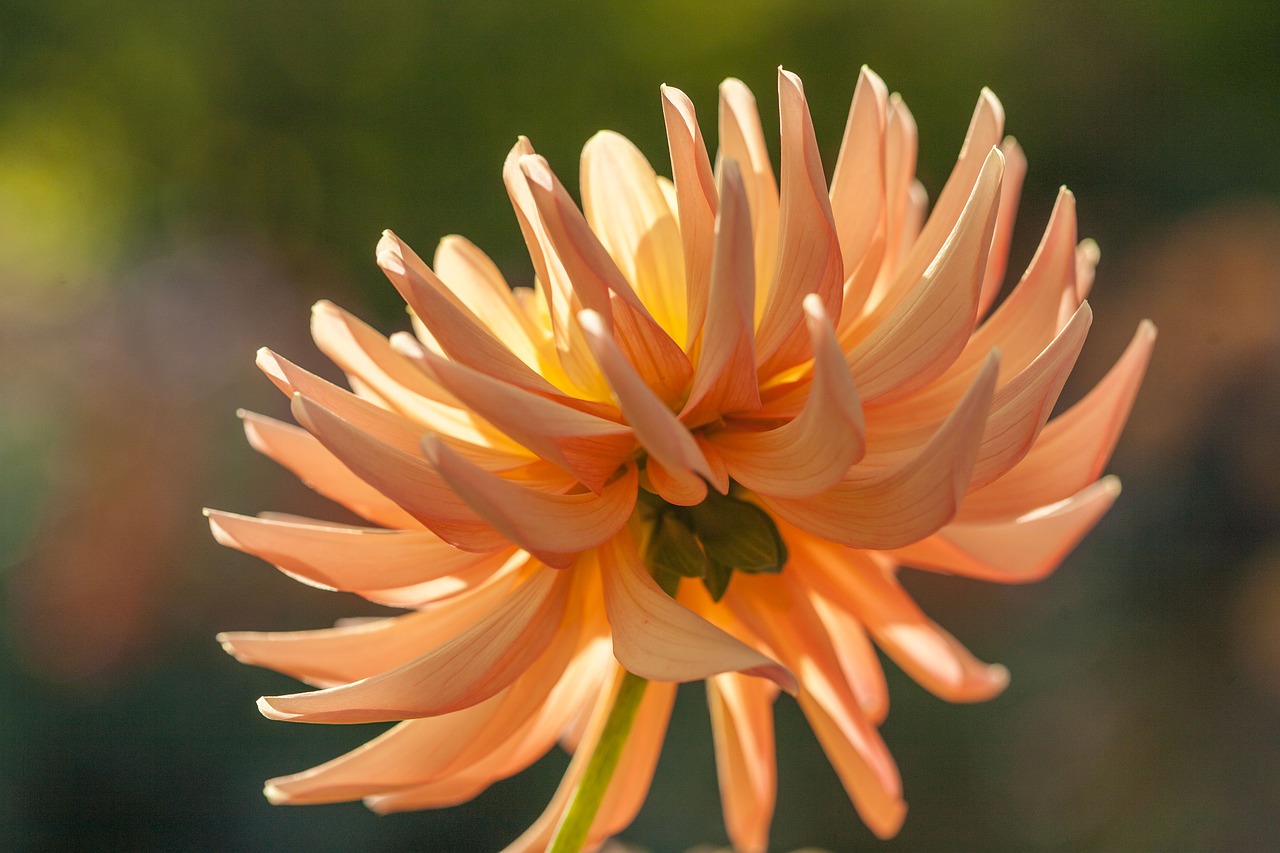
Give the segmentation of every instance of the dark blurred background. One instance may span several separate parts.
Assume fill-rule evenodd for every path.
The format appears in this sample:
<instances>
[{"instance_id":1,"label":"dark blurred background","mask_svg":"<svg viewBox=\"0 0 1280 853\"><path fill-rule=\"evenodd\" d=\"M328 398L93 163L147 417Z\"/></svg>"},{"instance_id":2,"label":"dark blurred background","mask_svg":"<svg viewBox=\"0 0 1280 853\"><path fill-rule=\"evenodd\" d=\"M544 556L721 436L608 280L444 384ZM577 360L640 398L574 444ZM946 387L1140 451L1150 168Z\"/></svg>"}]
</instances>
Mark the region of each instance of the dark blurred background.
<instances>
[{"instance_id":1,"label":"dark blurred background","mask_svg":"<svg viewBox=\"0 0 1280 853\"><path fill-rule=\"evenodd\" d=\"M254 348L266 344L319 371L325 362L307 341L308 304L329 297L387 331L406 327L402 306L372 262L378 232L390 226L426 254L445 233L469 235L519 284L532 276L499 174L515 135L525 133L573 187L580 145L600 127L622 131L667 170L658 84L680 86L694 99L713 147L716 83L738 75L756 91L768 135L776 133L775 66L802 76L829 171L860 64L869 64L911 105L921 130L920 176L934 195L947 177L981 86L995 89L1031 162L1010 267L1015 277L1030 257L1061 182L1078 194L1082 233L1102 244L1093 334L1063 399L1074 400L1106 370L1144 315L1162 330L1148 381L1112 465L1127 487L1115 510L1052 579L1013 589L907 572L907 583L941 624L1014 674L1007 694L982 706L947 706L889 668L894 706L883 732L902 768L911 812L898 839L879 844L861 825L791 700L779 700L780 796L773 849L818 845L833 851L1264 851L1280 841L1280 192L1280 5L1261 2L813 2L475 3L0 0L0 849L496 851L538 815L567 760L558 754L456 810L378 818L356 805L275 809L260 796L260 781L328 759L373 736L368 728L289 726L259 718L253 699L292 688L290 679L237 665L213 643L216 630L315 628L374 609L356 599L312 590L210 540L199 507L336 516L318 498L242 442L237 406L285 417L286 403L253 368ZM703 692L684 688L652 795L623 840L659 853L723 842Z\"/></svg>"}]
</instances>

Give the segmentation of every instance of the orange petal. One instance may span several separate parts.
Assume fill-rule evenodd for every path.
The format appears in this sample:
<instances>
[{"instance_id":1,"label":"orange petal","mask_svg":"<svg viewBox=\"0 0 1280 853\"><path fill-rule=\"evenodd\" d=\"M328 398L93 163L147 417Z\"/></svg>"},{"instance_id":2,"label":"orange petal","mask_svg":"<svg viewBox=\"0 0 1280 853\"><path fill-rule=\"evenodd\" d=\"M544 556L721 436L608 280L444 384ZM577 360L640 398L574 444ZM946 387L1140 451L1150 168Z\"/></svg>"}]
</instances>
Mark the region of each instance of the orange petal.
<instances>
[{"instance_id":1,"label":"orange petal","mask_svg":"<svg viewBox=\"0 0 1280 853\"><path fill-rule=\"evenodd\" d=\"M738 162L742 175L750 211L755 257L755 276L754 321L758 324L763 313L775 269L778 248L779 208L778 191L754 96L740 80L728 78L719 87L719 149L717 157L717 171L722 172L724 163L730 159Z\"/></svg>"},{"instance_id":2,"label":"orange petal","mask_svg":"<svg viewBox=\"0 0 1280 853\"><path fill-rule=\"evenodd\" d=\"M488 473L468 463L436 438L429 436L424 439L424 449L440 475L479 515L512 540L550 565L560 568L569 566L576 554L602 544L625 524L635 505L638 478L635 466L628 463L619 478L604 486L600 493L552 494L528 488Z\"/></svg>"},{"instance_id":3,"label":"orange petal","mask_svg":"<svg viewBox=\"0 0 1280 853\"><path fill-rule=\"evenodd\" d=\"M625 418L642 446L651 457L658 460L667 473L689 483L699 474L709 479L712 475L709 466L689 431L653 392L626 359L607 331L602 317L593 311L584 311L579 316L579 322L594 356L611 387Z\"/></svg>"},{"instance_id":4,"label":"orange petal","mask_svg":"<svg viewBox=\"0 0 1280 853\"><path fill-rule=\"evenodd\" d=\"M645 472L648 479L648 486L668 503L679 506L695 506L705 500L708 494L707 481L698 476L689 474L687 468L679 473L672 473L655 456L647 459Z\"/></svg>"},{"instance_id":5,"label":"orange petal","mask_svg":"<svg viewBox=\"0 0 1280 853\"><path fill-rule=\"evenodd\" d=\"M783 666L741 642L680 604L662 591L642 563L629 532L624 531L598 550L605 606L613 633L615 655L623 666L640 677L661 681L693 681L718 673L737 671L770 679L789 692L796 690L795 677Z\"/></svg>"},{"instance_id":6,"label":"orange petal","mask_svg":"<svg viewBox=\"0 0 1280 853\"><path fill-rule=\"evenodd\" d=\"M385 231L377 249L378 264L450 358L501 380L520 387L555 395L561 393L514 353L488 329L409 247L390 231Z\"/></svg>"},{"instance_id":7,"label":"orange petal","mask_svg":"<svg viewBox=\"0 0 1280 853\"><path fill-rule=\"evenodd\" d=\"M961 510L960 520L967 522L1009 519L1069 497L1083 488L1101 474L1119 438L1148 364L1156 335L1155 326L1144 320L1124 353L1104 378L1078 403L1045 426L1035 444L1019 464L995 482L970 494Z\"/></svg>"},{"instance_id":8,"label":"orange petal","mask_svg":"<svg viewBox=\"0 0 1280 853\"><path fill-rule=\"evenodd\" d=\"M814 355L813 380L804 408L796 418L775 429L762 431L728 430L708 436L722 456L732 478L754 492L777 497L806 498L833 487L863 455L865 429L858 397L831 324L817 296L810 294L803 302Z\"/></svg>"},{"instance_id":9,"label":"orange petal","mask_svg":"<svg viewBox=\"0 0 1280 853\"><path fill-rule=\"evenodd\" d=\"M921 387L942 373L964 348L973 329L986 254L990 244L1001 180L1003 156L993 149L987 159L972 193L945 244L914 286L889 310L884 302L851 329L853 336L864 335L850 350L847 359L864 402L890 394L899 397Z\"/></svg>"},{"instance_id":10,"label":"orange petal","mask_svg":"<svg viewBox=\"0 0 1280 853\"><path fill-rule=\"evenodd\" d=\"M707 696L715 748L718 781L727 831L734 848L742 853L765 853L776 796L776 766L772 704L774 696L767 683L735 673L727 673L707 679Z\"/></svg>"},{"instance_id":11,"label":"orange petal","mask_svg":"<svg viewBox=\"0 0 1280 853\"><path fill-rule=\"evenodd\" d=\"M706 318L711 278L715 222L718 208L718 198L715 180L692 102L681 90L663 85L661 89L665 125L672 166L685 268L688 320L685 351L691 351Z\"/></svg>"},{"instance_id":12,"label":"orange petal","mask_svg":"<svg viewBox=\"0 0 1280 853\"><path fill-rule=\"evenodd\" d=\"M422 458L378 440L320 405L300 395L295 395L292 406L295 418L350 470L375 489L390 498L416 519L453 546L474 551L496 550L510 544L508 540L482 520L449 486L431 464Z\"/></svg>"},{"instance_id":13,"label":"orange petal","mask_svg":"<svg viewBox=\"0 0 1280 853\"><path fill-rule=\"evenodd\" d=\"M684 391L693 370L682 349L654 320L599 241L563 186L542 157L530 155L521 158L520 165L554 251L562 263L582 307L599 313L625 353L647 384L665 400L672 401Z\"/></svg>"},{"instance_id":14,"label":"orange petal","mask_svg":"<svg viewBox=\"0 0 1280 853\"><path fill-rule=\"evenodd\" d=\"M1013 520L990 523L957 523L944 528L933 536L890 553L895 559L912 566L1003 583L1024 583L1038 580L1048 575L1110 508L1120 491L1119 480L1107 477L1088 486L1070 498L1028 513Z\"/></svg>"},{"instance_id":15,"label":"orange petal","mask_svg":"<svg viewBox=\"0 0 1280 853\"><path fill-rule=\"evenodd\" d=\"M809 577L826 592L830 601L847 610L867 627L883 650L916 681L939 697L955 702L983 701L1000 693L1008 684L1008 672L1003 666L986 664L974 658L957 640L928 619L899 584L891 569L860 553L803 540L804 554L815 572Z\"/></svg>"},{"instance_id":16,"label":"orange petal","mask_svg":"<svg viewBox=\"0 0 1280 853\"><path fill-rule=\"evenodd\" d=\"M525 447L570 472L591 489L598 490L635 449L635 437L630 428L590 413L583 412L542 396L508 384L425 351L422 355L424 363L441 384L452 392L471 409Z\"/></svg>"},{"instance_id":17,"label":"orange petal","mask_svg":"<svg viewBox=\"0 0 1280 853\"><path fill-rule=\"evenodd\" d=\"M421 611L395 617L362 621L329 629L288 632L229 632L218 635L224 649L242 662L283 672L312 684L326 687L358 681L408 663L429 650L443 646L499 607L517 586L516 570L530 562L525 554L522 561L513 561L511 569L468 594L425 606Z\"/></svg>"},{"instance_id":18,"label":"orange petal","mask_svg":"<svg viewBox=\"0 0 1280 853\"><path fill-rule=\"evenodd\" d=\"M216 511L206 511L214 537L219 543L259 557L306 581L345 591L359 592L404 587L462 573L469 579L481 580L503 565L511 554L507 551L479 554L458 550L428 531L392 530L333 525L322 522L251 517Z\"/></svg>"},{"instance_id":19,"label":"orange petal","mask_svg":"<svg viewBox=\"0 0 1280 853\"><path fill-rule=\"evenodd\" d=\"M889 97L886 115L885 140L885 194L886 244L883 265L886 286L893 281L923 222L923 206L913 201L913 195L924 190L915 179L918 141L917 126L909 109L898 94L894 93Z\"/></svg>"},{"instance_id":20,"label":"orange petal","mask_svg":"<svg viewBox=\"0 0 1280 853\"><path fill-rule=\"evenodd\" d=\"M625 137L610 131L601 131L591 138L583 148L580 167L583 212L593 231L654 319L676 342L687 339L686 275L680 229L659 185L656 173L642 153Z\"/></svg>"},{"instance_id":21,"label":"orange petal","mask_svg":"<svg viewBox=\"0 0 1280 853\"><path fill-rule=\"evenodd\" d=\"M496 694L523 673L543 651L560 628L571 574L538 569L518 588L504 597L501 605L448 642L391 671L346 685L307 693L260 698L259 710L270 719L320 723L378 722L439 715L472 706Z\"/></svg>"},{"instance_id":22,"label":"orange petal","mask_svg":"<svg viewBox=\"0 0 1280 853\"><path fill-rule=\"evenodd\" d=\"M1010 244L1020 200L1021 191L1027 168L1027 158L1015 139L1011 135L1001 143L1000 148L1005 157L1005 167L998 213L980 297L977 315L983 316L995 300L1003 285L1007 267Z\"/></svg>"},{"instance_id":23,"label":"orange petal","mask_svg":"<svg viewBox=\"0 0 1280 853\"><path fill-rule=\"evenodd\" d=\"M849 275L860 265L877 232L884 227L885 187L885 129L888 92L882 80L864 65L860 71L831 184L830 194L831 208L838 235L845 273Z\"/></svg>"},{"instance_id":24,"label":"orange petal","mask_svg":"<svg viewBox=\"0 0 1280 853\"><path fill-rule=\"evenodd\" d=\"M856 467L834 488L807 499L787 499L760 495L761 503L785 520L816 536L854 547L880 549L901 547L935 532L954 517L969 482L992 399L998 359L993 355L962 402L918 455L888 468L861 470L867 465Z\"/></svg>"},{"instance_id":25,"label":"orange petal","mask_svg":"<svg viewBox=\"0 0 1280 853\"><path fill-rule=\"evenodd\" d=\"M880 659L861 622L846 609L834 604L816 590L810 590L809 602L831 639L831 645L840 664L842 672L858 706L873 725L880 725L887 716L889 705L888 685Z\"/></svg>"},{"instance_id":26,"label":"orange petal","mask_svg":"<svg viewBox=\"0 0 1280 853\"><path fill-rule=\"evenodd\" d=\"M389 498L359 478L311 435L301 428L261 415L241 410L238 414L241 418L248 442L256 450L294 473L304 484L373 523L392 528L422 529L423 525Z\"/></svg>"},{"instance_id":27,"label":"orange petal","mask_svg":"<svg viewBox=\"0 0 1280 853\"><path fill-rule=\"evenodd\" d=\"M711 264L707 314L701 342L701 350L690 392L681 416L686 422L695 425L714 419L723 413L758 408L760 401L755 365L753 306L755 295L751 221L746 192L736 160L724 160L721 165L720 206L714 223L715 253Z\"/></svg>"},{"instance_id":28,"label":"orange petal","mask_svg":"<svg viewBox=\"0 0 1280 853\"><path fill-rule=\"evenodd\" d=\"M844 272L821 161L800 79L793 74L780 69L778 81L782 136L781 225L777 266L756 334L756 355L761 375L770 376L808 359L809 347L803 327L802 298L815 292L832 321L838 323L843 297Z\"/></svg>"}]
</instances>

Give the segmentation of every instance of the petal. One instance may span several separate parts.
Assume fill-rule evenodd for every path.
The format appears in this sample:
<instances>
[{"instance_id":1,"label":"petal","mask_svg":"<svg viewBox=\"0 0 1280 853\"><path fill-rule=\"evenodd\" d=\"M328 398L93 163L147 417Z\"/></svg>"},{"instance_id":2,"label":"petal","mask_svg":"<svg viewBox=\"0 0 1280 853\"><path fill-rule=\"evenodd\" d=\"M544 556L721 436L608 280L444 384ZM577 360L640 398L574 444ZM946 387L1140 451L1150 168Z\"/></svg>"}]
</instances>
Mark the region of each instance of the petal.
<instances>
[{"instance_id":1,"label":"petal","mask_svg":"<svg viewBox=\"0 0 1280 853\"><path fill-rule=\"evenodd\" d=\"M499 340L421 259L391 231L385 231L377 249L378 264L402 296L429 330L444 352L452 359L487 374L520 387L555 395L561 393Z\"/></svg>"},{"instance_id":2,"label":"petal","mask_svg":"<svg viewBox=\"0 0 1280 853\"><path fill-rule=\"evenodd\" d=\"M834 604L816 590L810 590L809 602L831 639L831 644L857 705L873 725L881 725L887 716L889 705L888 685L880 659L861 622L846 609Z\"/></svg>"},{"instance_id":3,"label":"petal","mask_svg":"<svg viewBox=\"0 0 1280 853\"><path fill-rule=\"evenodd\" d=\"M675 400L684 390L693 371L682 349L652 317L619 270L545 160L535 154L521 158L520 165L554 251L564 266L582 308L596 311L603 317L624 352L648 385L667 401Z\"/></svg>"},{"instance_id":4,"label":"petal","mask_svg":"<svg viewBox=\"0 0 1280 853\"><path fill-rule=\"evenodd\" d=\"M500 606L450 641L393 670L347 685L306 693L259 699L259 710L271 719L321 723L380 722L444 714L482 702L512 683L542 653L561 626L570 580L570 574L537 569L520 587L506 597Z\"/></svg>"},{"instance_id":5,"label":"petal","mask_svg":"<svg viewBox=\"0 0 1280 853\"><path fill-rule=\"evenodd\" d=\"M437 439L428 435L423 448L440 475L478 514L509 538L550 565L560 568L568 566L576 554L604 543L625 524L635 505L638 482L636 467L629 463L622 471L622 476L604 486L600 493L552 494L528 488L485 472L467 462Z\"/></svg>"},{"instance_id":6,"label":"petal","mask_svg":"<svg viewBox=\"0 0 1280 853\"><path fill-rule=\"evenodd\" d=\"M422 529L421 523L385 495L359 478L318 441L303 429L272 418L241 410L239 412L249 444L256 450L294 473L304 484L373 523L392 528Z\"/></svg>"},{"instance_id":7,"label":"petal","mask_svg":"<svg viewBox=\"0 0 1280 853\"><path fill-rule=\"evenodd\" d=\"M671 161L686 277L686 301L688 308L686 351L691 351L706 317L711 277L714 237L718 203L716 183L692 103L683 91L664 85L661 89L665 125Z\"/></svg>"},{"instance_id":8,"label":"petal","mask_svg":"<svg viewBox=\"0 0 1280 853\"><path fill-rule=\"evenodd\" d=\"M774 696L766 682L727 672L707 679L707 695L716 755L717 774L727 833L734 848L742 853L763 853L767 849L768 833L775 805L777 777L772 706Z\"/></svg>"},{"instance_id":9,"label":"petal","mask_svg":"<svg viewBox=\"0 0 1280 853\"><path fill-rule=\"evenodd\" d=\"M1048 575L1110 508L1120 491L1120 483L1115 477L1106 477L1086 487L1074 496L1011 520L988 523L957 523L944 528L933 536L890 553L895 559L912 566L1003 583L1024 583L1038 580Z\"/></svg>"},{"instance_id":10,"label":"petal","mask_svg":"<svg viewBox=\"0 0 1280 853\"><path fill-rule=\"evenodd\" d=\"M650 457L646 462L645 473L648 479L648 486L668 503L679 506L695 506L705 500L708 494L707 481L695 475L688 474L687 469L680 473L672 473L656 457Z\"/></svg>"},{"instance_id":11,"label":"petal","mask_svg":"<svg viewBox=\"0 0 1280 853\"><path fill-rule=\"evenodd\" d=\"M912 197L923 190L915 179L918 141L917 126L909 109L898 94L894 93L889 98L886 113L885 142L885 185L886 253L883 261L885 286L893 281L923 222L923 205Z\"/></svg>"},{"instance_id":12,"label":"petal","mask_svg":"<svg viewBox=\"0 0 1280 853\"><path fill-rule=\"evenodd\" d=\"M860 71L831 184L830 195L831 208L838 235L846 276L857 269L878 231L883 228L885 199L884 138L888 92L882 80L864 65Z\"/></svg>"},{"instance_id":13,"label":"petal","mask_svg":"<svg viewBox=\"0 0 1280 853\"><path fill-rule=\"evenodd\" d=\"M1007 268L1010 245L1019 204L1021 191L1027 168L1027 158L1015 139L1011 135L1001 143L1000 148L1005 158L1005 170L1002 184L1000 204L978 306L978 316L983 316L993 303L1002 288Z\"/></svg>"},{"instance_id":14,"label":"petal","mask_svg":"<svg viewBox=\"0 0 1280 853\"><path fill-rule=\"evenodd\" d=\"M796 75L780 69L778 82L782 133L782 176L778 262L756 333L756 355L761 375L770 376L806 360L810 354L803 323L802 299L808 294L816 293L832 322L838 322L843 296L843 267L822 166L802 86Z\"/></svg>"},{"instance_id":15,"label":"petal","mask_svg":"<svg viewBox=\"0 0 1280 853\"><path fill-rule=\"evenodd\" d=\"M770 679L789 692L796 690L795 679L786 668L736 639L675 601L658 586L644 566L629 533L624 531L598 550L605 606L613 633L615 656L627 670L647 679L662 681L693 681L724 672L738 671Z\"/></svg>"},{"instance_id":16,"label":"petal","mask_svg":"<svg viewBox=\"0 0 1280 853\"><path fill-rule=\"evenodd\" d=\"M760 495L760 502L785 520L814 535L854 547L882 549L903 546L935 532L954 517L969 482L992 398L998 360L993 355L965 398L919 454L903 462L886 468L866 470L866 464L854 468L836 487L808 499L787 499Z\"/></svg>"},{"instance_id":17,"label":"petal","mask_svg":"<svg viewBox=\"0 0 1280 853\"><path fill-rule=\"evenodd\" d=\"M973 327L987 250L990 245L1000 187L1003 156L995 149L989 155L972 193L945 244L914 286L890 310L884 302L850 329L852 344L847 359L864 402L891 394L898 397L921 387L942 373L965 347Z\"/></svg>"},{"instance_id":18,"label":"petal","mask_svg":"<svg viewBox=\"0 0 1280 853\"><path fill-rule=\"evenodd\" d=\"M510 544L508 540L481 519L467 503L453 491L431 464L422 458L378 440L320 405L300 395L295 395L292 406L295 418L350 470L368 484L394 501L412 516L455 547L475 551L496 550Z\"/></svg>"},{"instance_id":19,"label":"petal","mask_svg":"<svg viewBox=\"0 0 1280 853\"><path fill-rule=\"evenodd\" d=\"M215 538L219 543L259 557L307 581L339 590L357 592L404 587L458 574L479 580L498 569L510 557L510 551L480 554L458 550L428 531L393 530L328 525L318 522L256 518L216 511L206 511Z\"/></svg>"},{"instance_id":20,"label":"petal","mask_svg":"<svg viewBox=\"0 0 1280 853\"><path fill-rule=\"evenodd\" d=\"M1020 463L1001 478L970 495L962 508L960 519L969 522L1014 518L1041 506L1065 499L1082 489L1100 475L1111 455L1130 411L1149 361L1156 334L1155 326L1144 320L1124 353L1104 378L1079 402L1045 426L1035 444Z\"/></svg>"},{"instance_id":21,"label":"petal","mask_svg":"<svg viewBox=\"0 0 1280 853\"><path fill-rule=\"evenodd\" d=\"M711 264L707 314L703 331L700 354L689 395L681 415L686 422L695 425L714 419L724 413L759 408L760 398L755 366L753 304L755 294L751 218L746 192L737 161L729 159L721 164L720 204L714 225L715 253Z\"/></svg>"},{"instance_id":22,"label":"petal","mask_svg":"<svg viewBox=\"0 0 1280 853\"><path fill-rule=\"evenodd\" d=\"M648 386L626 359L607 331L602 317L593 311L584 311L579 316L579 322L594 356L610 385L627 422L648 454L659 461L666 472L688 483L699 474L708 479L712 476L709 466L689 431Z\"/></svg>"},{"instance_id":23,"label":"petal","mask_svg":"<svg viewBox=\"0 0 1280 853\"><path fill-rule=\"evenodd\" d=\"M755 277L754 322L759 323L764 310L775 269L778 246L779 212L778 191L754 96L740 80L728 78L719 87L719 149L717 157L717 171L722 172L723 163L729 160L737 161L742 174L748 202L753 233L752 244L755 254Z\"/></svg>"},{"instance_id":24,"label":"petal","mask_svg":"<svg viewBox=\"0 0 1280 853\"><path fill-rule=\"evenodd\" d=\"M513 561L512 569L469 594L427 606L420 611L396 617L368 620L327 629L287 632L224 632L218 638L224 649L242 662L291 675L310 684L327 687L361 680L409 663L426 652L443 646L489 615L511 596L517 585L516 569L523 564Z\"/></svg>"},{"instance_id":25,"label":"petal","mask_svg":"<svg viewBox=\"0 0 1280 853\"><path fill-rule=\"evenodd\" d=\"M581 158L581 181L583 212L592 229L657 323L677 342L687 339L686 276L680 230L658 183L656 173L640 151L625 137L610 131L600 131L584 145Z\"/></svg>"},{"instance_id":26,"label":"petal","mask_svg":"<svg viewBox=\"0 0 1280 853\"><path fill-rule=\"evenodd\" d=\"M500 381L464 366L425 352L421 355L425 365L442 385L451 391L471 409L525 447L576 476L589 488L597 491L635 449L635 438L631 429L623 425Z\"/></svg>"},{"instance_id":27,"label":"petal","mask_svg":"<svg viewBox=\"0 0 1280 853\"><path fill-rule=\"evenodd\" d=\"M814 355L813 382L803 410L795 419L770 431L727 430L709 435L731 473L731 477L750 490L775 497L806 498L833 487L863 455L865 432L861 406L833 329L816 295L810 294L804 304Z\"/></svg>"},{"instance_id":28,"label":"petal","mask_svg":"<svg viewBox=\"0 0 1280 853\"><path fill-rule=\"evenodd\" d=\"M818 544L806 538L802 545L807 563L813 570L809 577L836 606L846 609L867 627L883 650L916 681L939 697L955 702L983 701L1000 693L1008 684L1008 671L1002 666L985 664L975 658L953 637L928 619L899 584L891 568L880 565L865 554Z\"/></svg>"}]
</instances>

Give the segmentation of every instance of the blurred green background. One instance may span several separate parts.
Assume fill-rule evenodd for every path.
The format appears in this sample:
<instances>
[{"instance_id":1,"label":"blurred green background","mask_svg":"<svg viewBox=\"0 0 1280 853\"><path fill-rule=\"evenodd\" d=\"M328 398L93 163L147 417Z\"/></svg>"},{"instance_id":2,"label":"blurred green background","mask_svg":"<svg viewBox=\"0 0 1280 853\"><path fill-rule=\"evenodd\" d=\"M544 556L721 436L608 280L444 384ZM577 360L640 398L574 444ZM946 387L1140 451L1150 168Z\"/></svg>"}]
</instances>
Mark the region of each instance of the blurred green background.
<instances>
[{"instance_id":1,"label":"blurred green background","mask_svg":"<svg viewBox=\"0 0 1280 853\"><path fill-rule=\"evenodd\" d=\"M1049 581L1012 589L906 572L906 581L935 619L1014 675L1007 694L983 706L946 706L889 668L894 706L883 732L902 768L911 812L898 839L879 844L861 825L791 700L779 700L780 795L773 850L819 845L833 851L1264 851L1280 841L1280 264L1280 5L1261 2L813 2L473 3L0 0L0 849L497 851L537 816L567 760L559 753L459 809L378 818L356 805L275 809L259 795L262 779L317 764L371 737L368 727L288 726L259 718L253 699L292 688L290 679L234 664L211 639L217 630L313 628L375 610L360 601L304 587L210 540L199 507L327 514L322 501L242 443L236 406L286 417L286 403L253 368L253 351L264 343L322 373L324 361L306 339L308 304L329 297L387 331L406 327L402 306L372 262L378 232L390 226L426 254L444 233L464 233L488 251L516 284L533 276L499 176L503 155L523 132L574 187L579 146L601 127L628 134L663 172L667 166L658 84L678 85L695 100L712 147L717 82L738 75L756 91L768 136L776 133L775 66L802 76L829 171L860 64L870 64L911 106L921 129L920 177L935 195L950 169L981 86L996 90L1030 161L1010 270L1026 266L1061 182L1078 194L1082 233L1102 244L1093 334L1063 399L1074 400L1102 374L1145 315L1162 328L1149 380L1112 466L1127 486L1115 511ZM648 805L622 839L659 853L724 842L702 688L685 687Z\"/></svg>"}]
</instances>

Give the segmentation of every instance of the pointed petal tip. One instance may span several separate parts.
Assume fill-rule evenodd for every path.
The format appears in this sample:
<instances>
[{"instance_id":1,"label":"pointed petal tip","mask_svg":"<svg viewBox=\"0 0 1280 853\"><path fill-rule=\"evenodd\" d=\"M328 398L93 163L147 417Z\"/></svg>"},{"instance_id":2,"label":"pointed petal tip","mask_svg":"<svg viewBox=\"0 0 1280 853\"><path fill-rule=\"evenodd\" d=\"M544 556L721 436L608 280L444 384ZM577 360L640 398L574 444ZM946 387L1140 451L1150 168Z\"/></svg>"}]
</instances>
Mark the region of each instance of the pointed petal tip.
<instances>
[{"instance_id":1,"label":"pointed petal tip","mask_svg":"<svg viewBox=\"0 0 1280 853\"><path fill-rule=\"evenodd\" d=\"M1146 344L1154 343L1158 335L1158 330L1155 324L1149 319L1144 319L1139 323L1138 335Z\"/></svg>"},{"instance_id":2,"label":"pointed petal tip","mask_svg":"<svg viewBox=\"0 0 1280 853\"><path fill-rule=\"evenodd\" d=\"M549 192L554 189L554 175L548 161L540 155L532 153L520 155L518 163L520 169L525 178L542 189Z\"/></svg>"},{"instance_id":3,"label":"pointed petal tip","mask_svg":"<svg viewBox=\"0 0 1280 853\"><path fill-rule=\"evenodd\" d=\"M283 805L291 803L291 797L284 791L269 781L264 785L263 794L270 804L275 805Z\"/></svg>"}]
</instances>

